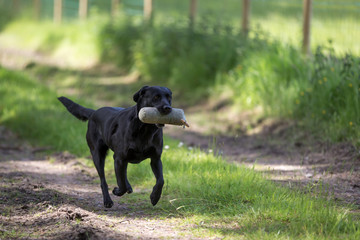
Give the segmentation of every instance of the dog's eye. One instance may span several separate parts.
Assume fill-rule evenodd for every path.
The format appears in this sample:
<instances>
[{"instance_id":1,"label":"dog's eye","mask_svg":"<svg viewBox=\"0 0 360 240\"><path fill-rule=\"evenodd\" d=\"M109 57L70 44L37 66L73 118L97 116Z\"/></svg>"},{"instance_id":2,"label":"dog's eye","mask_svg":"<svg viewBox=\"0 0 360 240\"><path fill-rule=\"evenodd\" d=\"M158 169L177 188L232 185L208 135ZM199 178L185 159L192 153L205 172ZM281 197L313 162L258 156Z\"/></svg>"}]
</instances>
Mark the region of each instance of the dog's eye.
<instances>
[{"instance_id":1,"label":"dog's eye","mask_svg":"<svg viewBox=\"0 0 360 240\"><path fill-rule=\"evenodd\" d=\"M166 96L166 97L168 101L171 101L171 97L168 93Z\"/></svg>"},{"instance_id":2,"label":"dog's eye","mask_svg":"<svg viewBox=\"0 0 360 240\"><path fill-rule=\"evenodd\" d=\"M156 101L157 101L161 98L159 97L161 96L158 95L154 96L153 100Z\"/></svg>"}]
</instances>

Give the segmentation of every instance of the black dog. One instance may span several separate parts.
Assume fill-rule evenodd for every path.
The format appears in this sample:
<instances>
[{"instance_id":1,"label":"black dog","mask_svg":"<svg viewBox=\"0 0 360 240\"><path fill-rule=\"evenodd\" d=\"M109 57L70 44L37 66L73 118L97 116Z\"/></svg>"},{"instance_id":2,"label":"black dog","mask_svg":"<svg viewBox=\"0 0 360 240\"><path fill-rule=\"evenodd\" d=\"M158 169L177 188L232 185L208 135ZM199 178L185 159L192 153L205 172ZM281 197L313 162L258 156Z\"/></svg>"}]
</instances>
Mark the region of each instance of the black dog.
<instances>
[{"instance_id":1,"label":"black dog","mask_svg":"<svg viewBox=\"0 0 360 240\"><path fill-rule=\"evenodd\" d=\"M144 86L138 92L134 94L133 99L137 104L128 108L104 107L97 110L89 109L81 106L64 97L58 98L72 115L83 121L88 120L88 127L86 136L87 142L91 152L94 163L100 178L104 204L105 208L110 208L114 205L109 194L104 172L105 157L109 148L114 151L115 170L118 186L113 189L113 195L121 196L126 193L132 193L132 188L127 179L127 167L128 163L139 163L147 158L151 158L151 167L156 179L156 183L150 196L151 202L154 206L159 201L164 183L161 158L163 146L163 136L162 125L148 124L143 123L139 120L138 115L139 110L144 107L155 107L163 114L169 114L172 110L171 106L172 94L169 88L161 87L152 87Z\"/></svg>"}]
</instances>

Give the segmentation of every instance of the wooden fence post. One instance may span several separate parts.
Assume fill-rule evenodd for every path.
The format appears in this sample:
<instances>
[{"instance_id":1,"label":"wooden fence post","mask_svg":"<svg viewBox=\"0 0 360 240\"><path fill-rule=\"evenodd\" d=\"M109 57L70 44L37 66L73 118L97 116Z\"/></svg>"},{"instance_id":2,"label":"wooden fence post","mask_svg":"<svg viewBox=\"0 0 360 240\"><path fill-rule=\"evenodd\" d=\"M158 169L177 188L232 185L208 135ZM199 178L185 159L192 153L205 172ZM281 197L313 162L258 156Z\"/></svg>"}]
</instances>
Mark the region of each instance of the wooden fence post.
<instances>
[{"instance_id":1,"label":"wooden fence post","mask_svg":"<svg viewBox=\"0 0 360 240\"><path fill-rule=\"evenodd\" d=\"M57 23L61 23L62 19L62 0L54 0L54 22Z\"/></svg>"},{"instance_id":2,"label":"wooden fence post","mask_svg":"<svg viewBox=\"0 0 360 240\"><path fill-rule=\"evenodd\" d=\"M80 0L79 3L79 18L81 19L85 19L87 18L88 10L88 0Z\"/></svg>"},{"instance_id":3,"label":"wooden fence post","mask_svg":"<svg viewBox=\"0 0 360 240\"><path fill-rule=\"evenodd\" d=\"M41 1L39 0L33 0L33 9L34 19L39 20L40 18L40 17Z\"/></svg>"},{"instance_id":4,"label":"wooden fence post","mask_svg":"<svg viewBox=\"0 0 360 240\"><path fill-rule=\"evenodd\" d=\"M312 5L312 0L304 0L303 3L303 18L304 16L303 23L303 45L302 47L303 53L310 55L311 54L310 45L310 32L311 25Z\"/></svg>"},{"instance_id":5,"label":"wooden fence post","mask_svg":"<svg viewBox=\"0 0 360 240\"><path fill-rule=\"evenodd\" d=\"M12 4L13 2L13 8L14 10L18 10L19 6L19 0L13 0Z\"/></svg>"},{"instance_id":6,"label":"wooden fence post","mask_svg":"<svg viewBox=\"0 0 360 240\"><path fill-rule=\"evenodd\" d=\"M147 21L151 19L152 15L152 0L144 0L144 17L146 21L147 19Z\"/></svg>"},{"instance_id":7,"label":"wooden fence post","mask_svg":"<svg viewBox=\"0 0 360 240\"><path fill-rule=\"evenodd\" d=\"M249 31L250 15L250 0L243 0L243 5L242 26L242 31L245 37L246 36L247 36Z\"/></svg>"},{"instance_id":8,"label":"wooden fence post","mask_svg":"<svg viewBox=\"0 0 360 240\"><path fill-rule=\"evenodd\" d=\"M112 0L111 3L111 13L112 17L114 17L118 15L119 8L120 4L120 0Z\"/></svg>"},{"instance_id":9,"label":"wooden fence post","mask_svg":"<svg viewBox=\"0 0 360 240\"><path fill-rule=\"evenodd\" d=\"M194 24L196 15L197 7L197 0L190 0L189 16L190 22L190 27L192 28Z\"/></svg>"}]
</instances>

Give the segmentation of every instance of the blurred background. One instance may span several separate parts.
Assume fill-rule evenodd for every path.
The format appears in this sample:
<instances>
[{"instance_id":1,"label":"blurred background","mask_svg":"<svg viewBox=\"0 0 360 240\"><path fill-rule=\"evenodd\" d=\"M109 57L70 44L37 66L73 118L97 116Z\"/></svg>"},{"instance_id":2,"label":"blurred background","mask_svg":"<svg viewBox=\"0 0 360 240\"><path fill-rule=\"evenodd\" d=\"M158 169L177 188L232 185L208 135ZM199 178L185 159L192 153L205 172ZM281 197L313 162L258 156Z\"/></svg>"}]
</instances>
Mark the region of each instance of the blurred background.
<instances>
[{"instance_id":1,"label":"blurred background","mask_svg":"<svg viewBox=\"0 0 360 240\"><path fill-rule=\"evenodd\" d=\"M360 82L359 78L360 30L360 1L350 0L205 0L0 0L0 54L1 64L4 68L19 69L29 74L59 94L70 94L79 99L94 99L94 105L110 104L121 106L129 106L133 104L128 96L141 86L155 84L168 86L173 90L177 105L186 108L199 128L209 133L241 134L255 129L258 122L268 118L285 119L293 121L328 139L336 141L348 140L357 143L360 118L359 103ZM213 120L204 122L204 118Z\"/></svg>"},{"instance_id":2,"label":"blurred background","mask_svg":"<svg viewBox=\"0 0 360 240\"><path fill-rule=\"evenodd\" d=\"M12 18L25 18L44 21L51 20L68 23L75 20L88 18L98 14L105 16L113 15L118 11L130 16L144 15L144 0L138 0L65 0L1 0L0 5L2 12L2 26ZM359 36L359 20L360 2L355 0L312 0L311 18L311 43L314 47L332 42L335 49L341 52L353 51L359 54L359 46L356 42ZM249 11L249 21L251 29L261 29L267 32L271 37L297 45L301 44L302 39L303 15L305 0L251 0ZM191 11L191 5L195 4L194 16L201 21L228 25L235 28L241 27L243 12L243 0L227 0L223 1L207 0L184 1L170 0L155 0L149 1L152 6L151 11L158 24L188 17Z\"/></svg>"}]
</instances>

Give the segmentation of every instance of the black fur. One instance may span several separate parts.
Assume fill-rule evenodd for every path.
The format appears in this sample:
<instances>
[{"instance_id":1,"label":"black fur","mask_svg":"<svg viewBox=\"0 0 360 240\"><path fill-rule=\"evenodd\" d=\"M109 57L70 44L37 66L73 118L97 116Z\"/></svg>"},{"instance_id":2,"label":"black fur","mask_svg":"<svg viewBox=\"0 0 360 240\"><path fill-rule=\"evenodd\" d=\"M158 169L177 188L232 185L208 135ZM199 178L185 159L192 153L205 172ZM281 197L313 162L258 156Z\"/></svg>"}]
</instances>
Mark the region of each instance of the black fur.
<instances>
[{"instance_id":1,"label":"black fur","mask_svg":"<svg viewBox=\"0 0 360 240\"><path fill-rule=\"evenodd\" d=\"M109 148L114 151L115 171L118 187L113 188L113 194L117 196L121 196L126 193L131 193L133 190L127 178L127 167L128 163L139 163L147 158L151 158L151 167L156 179L156 183L150 196L151 202L154 206L159 201L164 183L161 158L163 143L163 133L162 128L154 124L146 124L141 122L138 117L139 110L143 107L156 107L163 114L167 114L171 112L171 101L172 93L168 88L162 87L151 87L145 86L133 95L133 99L137 105L128 108L106 107L101 108L95 111L81 106L64 97L58 98L68 110L71 113L80 120L84 121L88 120L88 128L86 136L87 142L91 152L93 160L101 181L101 187L103 195L104 206L108 208L113 207L113 202L110 197L104 171L105 158Z\"/></svg>"},{"instance_id":2,"label":"black fur","mask_svg":"<svg viewBox=\"0 0 360 240\"><path fill-rule=\"evenodd\" d=\"M67 98L63 97L59 97L58 100L63 103L63 104L67 109L67 110L80 120L85 121L87 121L91 115L95 112L95 110L83 107L73 102Z\"/></svg>"}]
</instances>

